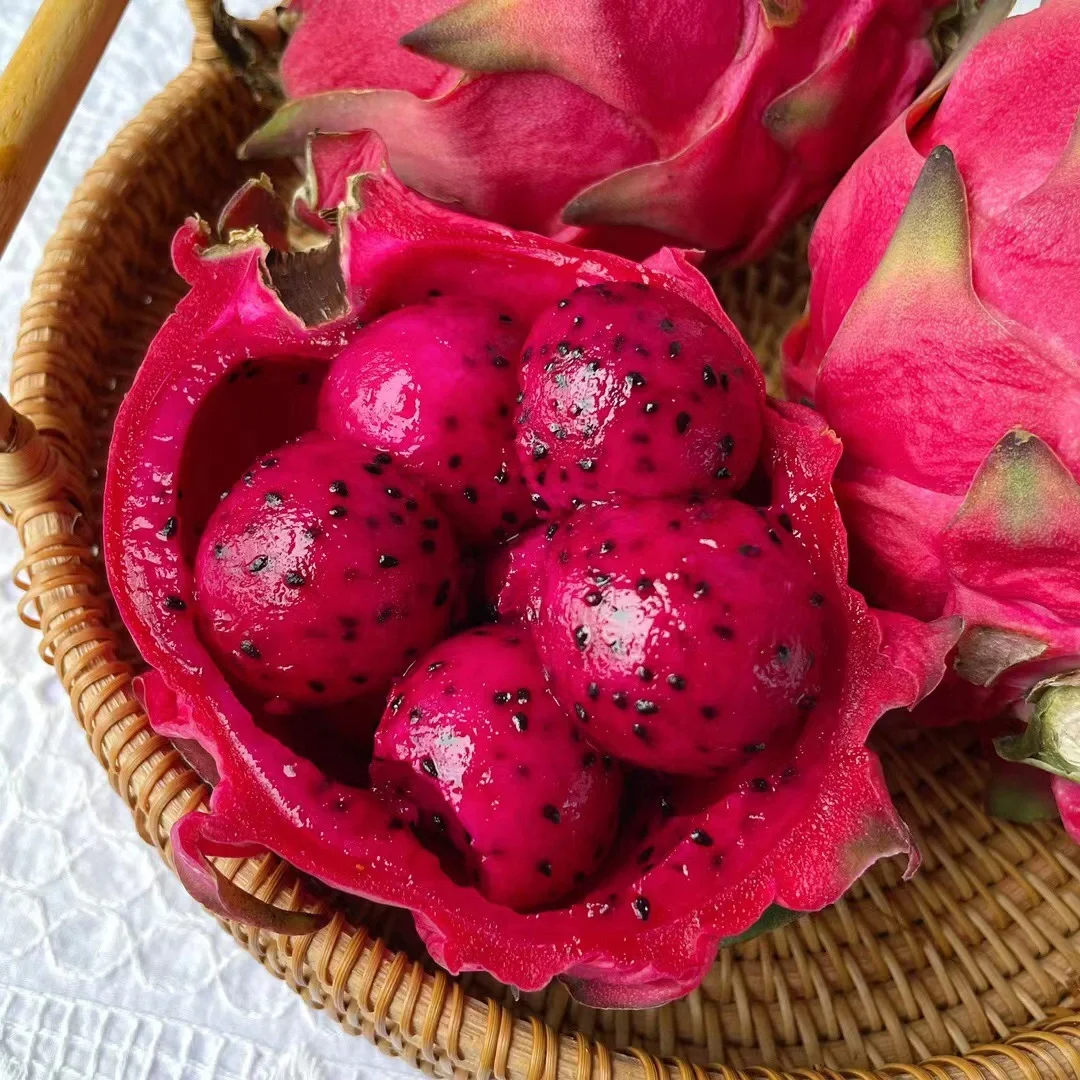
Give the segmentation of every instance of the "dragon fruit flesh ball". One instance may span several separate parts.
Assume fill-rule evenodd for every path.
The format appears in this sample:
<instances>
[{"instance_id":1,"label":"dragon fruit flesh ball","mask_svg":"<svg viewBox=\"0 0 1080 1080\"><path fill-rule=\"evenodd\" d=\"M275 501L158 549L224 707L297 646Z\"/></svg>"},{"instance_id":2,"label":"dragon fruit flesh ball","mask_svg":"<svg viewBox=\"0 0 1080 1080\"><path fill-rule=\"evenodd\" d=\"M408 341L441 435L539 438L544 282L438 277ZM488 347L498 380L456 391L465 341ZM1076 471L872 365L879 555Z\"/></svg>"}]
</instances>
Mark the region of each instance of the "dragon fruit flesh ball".
<instances>
[{"instance_id":1,"label":"dragon fruit flesh ball","mask_svg":"<svg viewBox=\"0 0 1080 1080\"><path fill-rule=\"evenodd\" d=\"M446 632L457 590L458 551L448 523L429 496L395 470L385 456L314 433L259 458L213 511L200 541L194 569L199 625L204 639L233 678L258 694L298 705L331 705L362 695L385 693L392 679Z\"/></svg>"},{"instance_id":2,"label":"dragon fruit flesh ball","mask_svg":"<svg viewBox=\"0 0 1080 1080\"><path fill-rule=\"evenodd\" d=\"M518 418L518 445L534 494L553 509L563 510L615 494L643 497L689 495L695 492L729 494L744 486L756 464L761 443L764 394L744 349L693 304L663 289L638 282L599 284L579 288L540 316L527 338L522 356L522 403Z\"/></svg>"},{"instance_id":3,"label":"dragon fruit flesh ball","mask_svg":"<svg viewBox=\"0 0 1080 1080\"><path fill-rule=\"evenodd\" d=\"M540 664L528 635L512 628L478 628L435 645L397 685L377 732L372 777L375 789L392 803L404 797L421 832L443 834L465 861L468 876L490 900L523 911L546 907L581 886L607 854L618 830L622 775L617 763L588 744L582 726L563 712L545 684Z\"/></svg>"},{"instance_id":4,"label":"dragon fruit flesh ball","mask_svg":"<svg viewBox=\"0 0 1080 1080\"><path fill-rule=\"evenodd\" d=\"M331 364L320 402L320 427L336 436L356 440L372 448L393 453L396 464L432 492L463 538L484 546L507 538L534 516L514 447L513 412L518 391L517 362L526 328L520 320L490 303L447 295L397 309L367 325Z\"/></svg>"},{"instance_id":5,"label":"dragon fruit flesh ball","mask_svg":"<svg viewBox=\"0 0 1080 1080\"><path fill-rule=\"evenodd\" d=\"M545 538L548 548L539 572L543 579L531 610L538 648L551 674L555 695L586 724L589 738L621 760L671 773L701 776L733 765L799 724L820 696L827 641L827 610L824 592L790 531L790 519L731 500L701 501L648 500L580 510Z\"/></svg>"}]
</instances>

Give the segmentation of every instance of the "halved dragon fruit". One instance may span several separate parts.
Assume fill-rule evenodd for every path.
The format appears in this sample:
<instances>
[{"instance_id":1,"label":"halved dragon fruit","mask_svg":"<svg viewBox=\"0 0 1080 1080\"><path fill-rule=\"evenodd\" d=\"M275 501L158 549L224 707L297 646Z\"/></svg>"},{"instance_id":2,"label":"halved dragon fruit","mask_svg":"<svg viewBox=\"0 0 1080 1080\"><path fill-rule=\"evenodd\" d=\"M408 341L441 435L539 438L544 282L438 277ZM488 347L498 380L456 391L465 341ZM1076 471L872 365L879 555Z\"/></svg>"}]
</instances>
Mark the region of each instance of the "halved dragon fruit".
<instances>
[{"instance_id":1,"label":"halved dragon fruit","mask_svg":"<svg viewBox=\"0 0 1080 1080\"><path fill-rule=\"evenodd\" d=\"M828 663L815 672L814 709L800 710L788 734L714 776L672 786L657 774L634 774L637 805L627 808L617 836L593 820L596 866L581 863L582 844L568 845L571 892L526 915L489 898L444 865L445 854L404 823L396 806L329 754L302 751L238 693L200 637L194 556L222 487L242 478L248 463L315 425L317 395L329 361L351 341L355 324L428 299L431 291L490 302L525 325L580 285L632 281L678 295L739 342L703 278L677 252L663 251L644 265L512 232L430 206L378 169L357 179L339 223L343 273L315 281L304 269L328 269L334 251L282 259L249 230L218 246L196 222L184 226L175 243L176 264L193 287L156 338L117 421L105 497L106 558L118 606L151 671L140 685L155 730L184 741L214 786L208 810L182 817L171 834L176 868L188 889L214 911L289 933L309 933L313 917L280 911L237 892L208 860L270 849L332 887L410 910L433 958L452 972L481 969L526 991L563 977L582 1001L599 1006L651 1007L697 986L724 940L748 932L772 905L803 912L832 903L876 858L904 852L916 863L911 838L888 798L877 759L864 743L874 722L888 709L912 705L940 676L949 633L901 616L877 617L848 585L844 534L829 486L840 445L816 415L795 405L766 408L756 477L748 487L767 517L746 511L762 527L778 521L799 573L825 600L805 603L826 621ZM501 701L538 693L536 668L524 663L506 686L486 686L487 675L513 666L495 649L511 640L503 630L473 636L459 683L492 690L491 722L512 725L474 739L482 754L509 753L505 736L542 715ZM406 759L432 780L430 769L395 730L459 680L423 681L442 657L431 652L402 685L417 699L380 733L381 757ZM577 797L544 780L540 824L571 817ZM470 803L468 832L497 846L514 823L485 818ZM310 326L286 306L293 296L307 297ZM579 765L582 778L596 768L585 734ZM547 881L542 854L531 867Z\"/></svg>"}]
</instances>

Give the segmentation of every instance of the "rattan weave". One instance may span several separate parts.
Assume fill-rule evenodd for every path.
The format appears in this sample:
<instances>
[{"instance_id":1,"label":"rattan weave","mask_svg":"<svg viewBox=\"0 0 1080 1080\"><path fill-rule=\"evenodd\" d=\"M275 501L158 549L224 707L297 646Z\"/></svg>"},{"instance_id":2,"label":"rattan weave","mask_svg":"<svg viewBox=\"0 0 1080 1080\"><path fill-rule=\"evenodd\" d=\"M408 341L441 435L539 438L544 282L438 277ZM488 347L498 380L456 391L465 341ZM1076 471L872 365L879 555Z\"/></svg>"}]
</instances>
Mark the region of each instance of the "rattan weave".
<instances>
[{"instance_id":1,"label":"rattan weave","mask_svg":"<svg viewBox=\"0 0 1080 1080\"><path fill-rule=\"evenodd\" d=\"M355 902L336 908L330 925L308 939L286 939L228 924L235 938L315 1007L429 1071L488 1080L704 1080L706 1073L729 1080L777 1078L784 1070L809 1080L846 1076L1058 1080L1080 1076L1080 1013L1073 1013L1080 976L1080 854L1057 825L1014 826L991 820L980 810L985 771L964 735L952 734L881 746L894 790L924 854L923 871L903 884L898 865L881 864L832 909L722 954L700 990L661 1010L603 1013L576 1006L560 986L521 999L479 977L452 980L426 960L402 914ZM205 3L191 3L198 30L194 62L121 133L77 190L46 252L22 318L10 392L17 414L0 400L0 498L26 549L17 572L23 621L41 633L41 656L55 666L94 753L133 812L138 833L169 859L168 830L176 818L204 803L208 792L166 740L153 734L131 691L134 653L113 612L99 556L99 478L115 407L154 332L180 292L180 281L167 271L169 238L183 217L195 207L210 215L242 176L233 150L258 116L258 108L213 48ZM770 349L805 299L805 252L798 236L768 263L723 277L724 300L759 350ZM321 905L278 858L268 857L220 864L243 887L284 907Z\"/></svg>"}]
</instances>

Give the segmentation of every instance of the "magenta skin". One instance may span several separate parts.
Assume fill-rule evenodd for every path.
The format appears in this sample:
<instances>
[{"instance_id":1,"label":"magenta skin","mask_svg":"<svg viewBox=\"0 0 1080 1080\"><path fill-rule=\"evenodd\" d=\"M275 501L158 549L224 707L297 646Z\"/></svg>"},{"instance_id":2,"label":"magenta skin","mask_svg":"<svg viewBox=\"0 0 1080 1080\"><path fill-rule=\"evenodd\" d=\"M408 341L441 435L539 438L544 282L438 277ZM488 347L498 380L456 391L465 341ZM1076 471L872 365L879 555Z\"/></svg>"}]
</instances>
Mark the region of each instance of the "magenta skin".
<instances>
[{"instance_id":1,"label":"magenta skin","mask_svg":"<svg viewBox=\"0 0 1080 1080\"><path fill-rule=\"evenodd\" d=\"M753 471L761 445L764 396L759 381L749 369L745 351L697 307L665 290L639 283L609 283L579 288L540 316L528 336L522 356L523 401L518 416L518 446L533 492L555 511L615 495L642 497L684 496L695 493L731 494L743 486Z\"/></svg>"},{"instance_id":2,"label":"magenta skin","mask_svg":"<svg viewBox=\"0 0 1080 1080\"><path fill-rule=\"evenodd\" d=\"M432 492L466 542L486 545L505 539L534 517L514 446L513 412L518 391L518 357L526 328L521 320L488 303L459 297L438 297L385 314L363 329L331 365L320 402L320 427L338 437L355 440L373 449L392 452L397 464Z\"/></svg>"},{"instance_id":3,"label":"magenta skin","mask_svg":"<svg viewBox=\"0 0 1080 1080\"><path fill-rule=\"evenodd\" d=\"M521 911L543 908L581 888L609 850L617 832L622 779L617 763L588 744L582 726L562 711L545 684L539 661L528 635L512 629L493 627L472 630L434 646L396 686L377 733L372 776L375 789L427 834L443 835L464 859L466 877L490 900Z\"/></svg>"},{"instance_id":4,"label":"magenta skin","mask_svg":"<svg viewBox=\"0 0 1080 1080\"><path fill-rule=\"evenodd\" d=\"M578 511L550 539L531 613L539 651L551 674L555 694L582 717L591 739L616 757L645 767L678 774L701 775L732 766L799 722L816 704L820 691L827 622L826 598L795 539L789 534L790 519L731 500L712 500L692 505L673 500L654 500Z\"/></svg>"},{"instance_id":5,"label":"magenta skin","mask_svg":"<svg viewBox=\"0 0 1080 1080\"><path fill-rule=\"evenodd\" d=\"M204 639L233 678L261 696L303 706L328 705L363 695L384 693L395 675L401 674L414 658L445 634L458 587L458 550L447 521L427 495L380 458L358 447L315 434L260 457L213 511L200 542L195 567L199 628Z\"/></svg>"}]
</instances>

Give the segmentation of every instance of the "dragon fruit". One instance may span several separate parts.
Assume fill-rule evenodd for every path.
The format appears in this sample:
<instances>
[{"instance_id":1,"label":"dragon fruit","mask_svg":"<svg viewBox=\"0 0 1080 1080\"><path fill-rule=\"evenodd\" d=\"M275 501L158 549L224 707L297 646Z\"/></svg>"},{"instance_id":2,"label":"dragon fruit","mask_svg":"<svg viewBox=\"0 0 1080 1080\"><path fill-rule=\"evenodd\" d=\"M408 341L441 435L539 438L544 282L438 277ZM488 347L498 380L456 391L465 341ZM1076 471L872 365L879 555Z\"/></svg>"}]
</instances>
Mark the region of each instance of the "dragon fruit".
<instances>
[{"instance_id":1,"label":"dragon fruit","mask_svg":"<svg viewBox=\"0 0 1080 1080\"><path fill-rule=\"evenodd\" d=\"M561 710L545 683L539 660L526 634L496 627L475 629L434 647L396 687L376 736L372 782L392 799L403 790L410 807L421 810L413 821L430 834L445 835L464 860L466 875L489 900L521 911L546 907L583 885L608 852L618 830L621 774L613 760L587 745L580 725Z\"/></svg>"},{"instance_id":2,"label":"dragon fruit","mask_svg":"<svg viewBox=\"0 0 1080 1080\"><path fill-rule=\"evenodd\" d=\"M457 551L446 521L423 491L410 489L384 455L341 444L329 438L311 435L258 459L212 513L201 540L195 566L197 622L222 666L240 682L264 696L304 705L332 704L367 693L384 694L391 680L445 633L456 589Z\"/></svg>"},{"instance_id":3,"label":"dragon fruit","mask_svg":"<svg viewBox=\"0 0 1080 1080\"><path fill-rule=\"evenodd\" d=\"M491 544L515 533L534 516L514 447L513 408L518 391L517 360L525 330L515 318L490 304L459 297L439 297L420 304L397 309L366 327L332 363L323 392L319 422L326 431L393 454L395 462L435 494L463 536L471 542Z\"/></svg>"},{"instance_id":4,"label":"dragon fruit","mask_svg":"<svg viewBox=\"0 0 1080 1080\"><path fill-rule=\"evenodd\" d=\"M913 704L940 676L951 630L898 615L875 615L848 585L844 534L830 487L840 444L813 412L790 404L765 408L756 474L744 490L783 531L775 569L819 590L828 661L810 669L816 707L797 711L784 735L718 773L677 787L659 773L635 770L613 836L611 806L619 799L617 766L575 820L583 775L596 784L606 766L573 702L550 697L530 651L531 626L499 628L442 643L419 660L391 697L371 786L366 763L322 728L304 745L266 717L219 664L199 628L198 548L216 543L209 526L222 486L243 482L245 470L314 427L328 366L356 338L357 325L428 300L431 290L490 304L526 326L580 285L638 282L693 304L733 342L738 341L704 279L677 252L663 251L643 265L508 230L426 204L374 161L354 183L327 249L286 256L269 250L255 227L232 229L228 244L213 244L205 226L190 221L177 236L174 261L192 286L153 344L118 418L109 463L104 510L107 566L121 613L151 670L140 681L139 692L156 730L174 739L214 787L207 808L179 819L170 835L175 866L189 891L217 913L290 934L312 932L320 917L273 908L239 891L217 870L214 859L272 850L330 887L409 910L433 958L451 972L481 969L526 991L564 977L582 1002L629 1007L663 1004L699 984L722 941L752 931L768 910L814 910L832 902L877 858L914 851L865 738L883 712ZM541 800L538 819L516 862L547 884L540 862L552 861L551 893L519 888L521 877L501 876L464 841L493 846L517 820L475 810L475 799L455 801L452 787L420 788L429 756L441 780L453 777L451 747L411 743L412 711L432 707L431 691L441 700L442 733L463 732L458 748L484 745L494 766L501 739L492 723L506 715L510 742L547 722L585 733L576 758L559 765L573 734L529 753L528 766L551 760L553 772L521 799ZM566 524L548 520L529 530L515 552L542 551ZM464 698L490 688L491 705L451 714L448 684ZM526 614L534 591L523 559L511 576ZM537 854L544 828L568 828L557 852ZM443 794L445 835L432 837L432 795ZM732 501L728 515L749 515L770 546L766 519ZM468 656L451 684L440 667L460 649ZM407 782L386 784L383 769L407 767ZM234 205L239 221L263 201L255 196ZM468 878L479 868L482 886L513 902L497 903ZM462 778L487 793L482 772L470 767ZM339 442L340 464L358 451ZM513 729L518 712L527 718L526 733Z\"/></svg>"},{"instance_id":5,"label":"dragon fruit","mask_svg":"<svg viewBox=\"0 0 1080 1080\"><path fill-rule=\"evenodd\" d=\"M787 341L790 392L813 398L845 443L836 490L851 534L854 582L875 602L926 619L954 613L967 623L948 680L921 712L935 723L1013 715L1027 724L1022 735L999 742L1001 752L1074 780L1080 779L1080 756L1062 731L1076 720L1075 692L1066 675L1080 665L1080 230L1076 210L1080 162L1080 7L1071 0L1047 0L1039 10L1009 20L982 40L946 83L912 107L864 155L825 206L811 244L813 279L809 318ZM1039 85L1039 107L1018 114L1009 102ZM1059 800L1072 830L1080 837L1080 817L1070 823L1073 801Z\"/></svg>"},{"instance_id":6,"label":"dragon fruit","mask_svg":"<svg viewBox=\"0 0 1080 1080\"><path fill-rule=\"evenodd\" d=\"M728 768L789 734L820 701L828 658L829 599L795 537L788 513L758 510L735 500L709 500L688 505L671 499L619 503L573 515L552 538L536 571L542 581L530 611L535 622L538 647L550 671L556 696L573 707L597 744L620 759L675 774L700 775Z\"/></svg>"},{"instance_id":7,"label":"dragon fruit","mask_svg":"<svg viewBox=\"0 0 1080 1080\"><path fill-rule=\"evenodd\" d=\"M406 184L433 199L487 219L596 247L654 251L661 236L744 260L760 256L798 215L821 200L862 149L907 105L934 69L927 33L943 0L725 0L719 3L702 0L596 0L584 6L529 1L470 0L448 9L447 1L292 0L282 20L293 33L280 62L280 82L289 101L245 145L248 156L303 155L311 133L316 186L307 195L313 207L333 208L343 197L342 178L356 169L336 165L325 135L375 130L387 141L392 166Z\"/></svg>"},{"instance_id":8,"label":"dragon fruit","mask_svg":"<svg viewBox=\"0 0 1080 1080\"><path fill-rule=\"evenodd\" d=\"M690 303L641 283L587 286L562 299L534 323L522 354L522 405L518 417L518 445L534 491L554 510L563 510L613 494L636 496L690 495L696 491L734 492L744 485L756 464L760 445L764 389L760 374L741 339L732 339Z\"/></svg>"}]
</instances>

